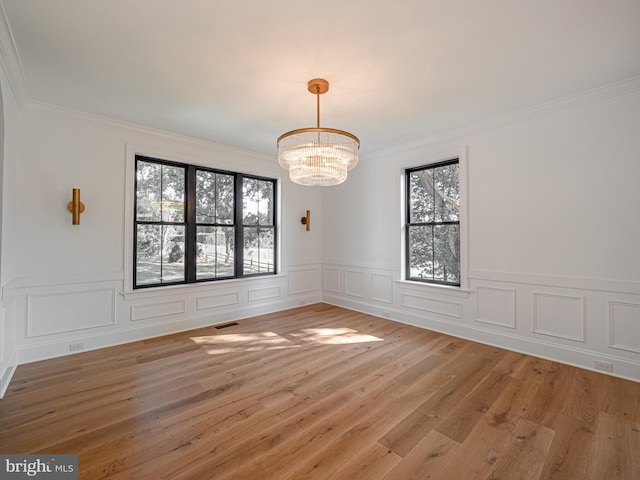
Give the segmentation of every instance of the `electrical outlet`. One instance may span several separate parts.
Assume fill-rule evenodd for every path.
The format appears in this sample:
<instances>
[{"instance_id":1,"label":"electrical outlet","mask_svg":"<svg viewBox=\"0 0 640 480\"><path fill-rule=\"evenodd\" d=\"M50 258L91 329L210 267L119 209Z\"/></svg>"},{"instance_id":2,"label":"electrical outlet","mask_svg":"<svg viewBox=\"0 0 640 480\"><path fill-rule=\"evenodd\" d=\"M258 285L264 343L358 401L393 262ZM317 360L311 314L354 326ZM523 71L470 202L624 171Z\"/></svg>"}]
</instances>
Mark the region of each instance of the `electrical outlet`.
<instances>
[{"instance_id":1,"label":"electrical outlet","mask_svg":"<svg viewBox=\"0 0 640 480\"><path fill-rule=\"evenodd\" d=\"M75 343L73 344L69 344L69 350L70 352L74 352L84 350L85 346L84 347L84 343Z\"/></svg>"},{"instance_id":2,"label":"electrical outlet","mask_svg":"<svg viewBox=\"0 0 640 480\"><path fill-rule=\"evenodd\" d=\"M612 363L608 362L594 360L594 368L605 371L609 372L613 372L614 368Z\"/></svg>"}]
</instances>

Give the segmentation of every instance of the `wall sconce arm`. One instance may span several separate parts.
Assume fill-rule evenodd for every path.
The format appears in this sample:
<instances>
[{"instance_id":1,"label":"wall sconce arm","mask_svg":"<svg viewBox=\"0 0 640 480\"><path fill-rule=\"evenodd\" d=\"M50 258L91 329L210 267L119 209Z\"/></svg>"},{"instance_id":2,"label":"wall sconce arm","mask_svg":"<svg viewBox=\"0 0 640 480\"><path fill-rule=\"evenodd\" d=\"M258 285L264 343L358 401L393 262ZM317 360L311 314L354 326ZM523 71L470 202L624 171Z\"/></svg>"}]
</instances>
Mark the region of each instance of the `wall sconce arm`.
<instances>
[{"instance_id":1,"label":"wall sconce arm","mask_svg":"<svg viewBox=\"0 0 640 480\"><path fill-rule=\"evenodd\" d=\"M306 216L302 217L300 221L302 222L300 223L306 226L306 231L309 231L310 229L310 210L306 210Z\"/></svg>"},{"instance_id":2,"label":"wall sconce arm","mask_svg":"<svg viewBox=\"0 0 640 480\"><path fill-rule=\"evenodd\" d=\"M85 211L85 206L80 200L80 189L73 188L72 193L72 201L68 203L67 207L68 211L72 213L72 225L80 225L80 214Z\"/></svg>"}]
</instances>

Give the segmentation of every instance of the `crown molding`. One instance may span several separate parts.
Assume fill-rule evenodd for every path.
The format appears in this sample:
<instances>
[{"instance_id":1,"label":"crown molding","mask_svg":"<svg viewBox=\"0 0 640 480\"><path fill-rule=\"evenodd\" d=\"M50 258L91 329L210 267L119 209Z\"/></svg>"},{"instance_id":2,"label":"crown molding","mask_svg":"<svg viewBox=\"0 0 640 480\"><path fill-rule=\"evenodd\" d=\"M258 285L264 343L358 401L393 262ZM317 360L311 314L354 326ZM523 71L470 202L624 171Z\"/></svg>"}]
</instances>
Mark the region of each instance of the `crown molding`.
<instances>
[{"instance_id":1,"label":"crown molding","mask_svg":"<svg viewBox=\"0 0 640 480\"><path fill-rule=\"evenodd\" d=\"M24 112L52 117L90 126L97 126L119 132L129 133L134 132L140 134L163 138L175 142L181 142L194 146L209 149L214 148L222 153L240 155L262 161L274 161L276 156L238 147L215 142L205 139L176 133L135 123L104 116L84 112L39 101L28 100L22 108Z\"/></svg>"},{"instance_id":2,"label":"crown molding","mask_svg":"<svg viewBox=\"0 0 640 480\"><path fill-rule=\"evenodd\" d=\"M438 144L459 140L464 137L567 110L640 90L640 75L628 79L599 87L555 100L501 115L443 132L428 136L417 142L405 143L361 156L366 160L386 159L390 154L407 153L432 147ZM88 125L96 125L114 130L140 133L201 146L207 148L215 147L231 154L240 154L264 161L271 161L274 157L263 153L172 132L99 115L79 111L38 101L27 99L23 80L15 83L15 79L9 79L15 94L16 83L20 85L17 97L22 111L50 116ZM17 54L15 59L20 78L24 78ZM4 60L0 47L0 62ZM4 44L0 36L0 46Z\"/></svg>"},{"instance_id":3,"label":"crown molding","mask_svg":"<svg viewBox=\"0 0 640 480\"><path fill-rule=\"evenodd\" d=\"M602 86L547 102L476 122L454 129L428 136L417 142L406 143L374 152L364 156L366 160L373 160L385 158L392 154L406 153L431 147L437 144L458 140L464 137L544 116L549 115L576 108L592 103L606 100L610 98L640 90L640 76L635 76L627 79Z\"/></svg>"}]
</instances>

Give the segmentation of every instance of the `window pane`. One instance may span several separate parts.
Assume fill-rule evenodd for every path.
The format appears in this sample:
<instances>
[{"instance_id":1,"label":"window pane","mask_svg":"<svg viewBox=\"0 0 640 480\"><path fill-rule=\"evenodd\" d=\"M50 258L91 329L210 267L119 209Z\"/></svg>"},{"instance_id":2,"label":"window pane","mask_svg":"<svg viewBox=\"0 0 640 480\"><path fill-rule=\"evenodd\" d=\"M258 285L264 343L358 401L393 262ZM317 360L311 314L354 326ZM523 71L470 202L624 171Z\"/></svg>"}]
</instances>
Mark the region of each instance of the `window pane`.
<instances>
[{"instance_id":1,"label":"window pane","mask_svg":"<svg viewBox=\"0 0 640 480\"><path fill-rule=\"evenodd\" d=\"M184 222L185 185L185 169L180 167L175 167L162 165L162 193L161 220L165 222Z\"/></svg>"},{"instance_id":2,"label":"window pane","mask_svg":"<svg viewBox=\"0 0 640 480\"><path fill-rule=\"evenodd\" d=\"M197 279L228 277L234 276L234 227L197 227L197 246L196 275Z\"/></svg>"},{"instance_id":3,"label":"window pane","mask_svg":"<svg viewBox=\"0 0 640 480\"><path fill-rule=\"evenodd\" d=\"M233 175L216 174L216 187L217 191L216 196L216 223L234 225L234 212L235 208L234 197L234 189L235 179Z\"/></svg>"},{"instance_id":4,"label":"window pane","mask_svg":"<svg viewBox=\"0 0 640 480\"><path fill-rule=\"evenodd\" d=\"M251 228L244 228L244 258L243 273L247 274L250 273L256 273L259 253L259 242L258 227L253 227Z\"/></svg>"},{"instance_id":5,"label":"window pane","mask_svg":"<svg viewBox=\"0 0 640 480\"><path fill-rule=\"evenodd\" d=\"M269 228L265 229L254 227L244 228L244 257L243 274L250 274L270 272L275 272L274 261L274 229Z\"/></svg>"},{"instance_id":6,"label":"window pane","mask_svg":"<svg viewBox=\"0 0 640 480\"><path fill-rule=\"evenodd\" d=\"M222 174L203 170L196 171L196 223L202 223L233 224L234 202L234 179L233 175Z\"/></svg>"},{"instance_id":7,"label":"window pane","mask_svg":"<svg viewBox=\"0 0 640 480\"><path fill-rule=\"evenodd\" d=\"M136 263L136 284L141 285L153 283L160 283L161 279L161 243L162 229L160 225L138 225L136 239L137 242L136 247L137 256Z\"/></svg>"},{"instance_id":8,"label":"window pane","mask_svg":"<svg viewBox=\"0 0 640 480\"><path fill-rule=\"evenodd\" d=\"M243 225L258 225L259 194L258 187L258 182L256 179L246 178L243 181Z\"/></svg>"},{"instance_id":9,"label":"window pane","mask_svg":"<svg viewBox=\"0 0 640 480\"><path fill-rule=\"evenodd\" d=\"M136 279L138 285L163 283L180 281L184 281L184 227L180 226L146 225L138 225L136 234L137 244Z\"/></svg>"},{"instance_id":10,"label":"window pane","mask_svg":"<svg viewBox=\"0 0 640 480\"><path fill-rule=\"evenodd\" d=\"M167 225L162 227L162 277L161 279L162 283L180 281L184 281L185 277L185 234L184 236L185 228L182 226Z\"/></svg>"},{"instance_id":11,"label":"window pane","mask_svg":"<svg viewBox=\"0 0 640 480\"><path fill-rule=\"evenodd\" d=\"M215 195L216 187L216 174L212 172L200 170L196 172L196 223L215 223L216 207L216 199Z\"/></svg>"},{"instance_id":12,"label":"window pane","mask_svg":"<svg viewBox=\"0 0 640 480\"><path fill-rule=\"evenodd\" d=\"M274 239L275 233L274 229L265 228L261 228L259 234L260 247L259 256L259 263L258 267L260 272L275 272L274 259Z\"/></svg>"},{"instance_id":13,"label":"window pane","mask_svg":"<svg viewBox=\"0 0 640 480\"><path fill-rule=\"evenodd\" d=\"M257 181L259 194L258 203L258 214L259 224L264 226L273 225L273 183L269 181Z\"/></svg>"},{"instance_id":14,"label":"window pane","mask_svg":"<svg viewBox=\"0 0 640 480\"><path fill-rule=\"evenodd\" d=\"M269 226L273 225L274 219L274 187L273 182L264 180L245 178L243 181L243 225L258 225Z\"/></svg>"},{"instance_id":15,"label":"window pane","mask_svg":"<svg viewBox=\"0 0 640 480\"><path fill-rule=\"evenodd\" d=\"M409 249L409 278L420 279L427 279L432 280L434 275L433 248L433 226L413 226L408 229Z\"/></svg>"},{"instance_id":16,"label":"window pane","mask_svg":"<svg viewBox=\"0 0 640 480\"><path fill-rule=\"evenodd\" d=\"M435 189L435 221L439 222L454 221L459 221L460 200L459 199L459 185L458 164L452 164L433 169L433 173Z\"/></svg>"},{"instance_id":17,"label":"window pane","mask_svg":"<svg viewBox=\"0 0 640 480\"><path fill-rule=\"evenodd\" d=\"M430 222L434 220L434 202L433 187L434 187L432 175L430 170L422 170L410 172L409 185L409 193L410 223Z\"/></svg>"},{"instance_id":18,"label":"window pane","mask_svg":"<svg viewBox=\"0 0 640 480\"><path fill-rule=\"evenodd\" d=\"M460 283L460 274L459 259L460 255L459 232L459 225L436 225L433 230L434 248L434 256L435 260L433 269L434 279L440 281L450 283Z\"/></svg>"},{"instance_id":19,"label":"window pane","mask_svg":"<svg viewBox=\"0 0 640 480\"><path fill-rule=\"evenodd\" d=\"M161 185L161 165L142 161L138 161L136 167L136 179L137 183L136 198L136 221L160 221Z\"/></svg>"}]
</instances>

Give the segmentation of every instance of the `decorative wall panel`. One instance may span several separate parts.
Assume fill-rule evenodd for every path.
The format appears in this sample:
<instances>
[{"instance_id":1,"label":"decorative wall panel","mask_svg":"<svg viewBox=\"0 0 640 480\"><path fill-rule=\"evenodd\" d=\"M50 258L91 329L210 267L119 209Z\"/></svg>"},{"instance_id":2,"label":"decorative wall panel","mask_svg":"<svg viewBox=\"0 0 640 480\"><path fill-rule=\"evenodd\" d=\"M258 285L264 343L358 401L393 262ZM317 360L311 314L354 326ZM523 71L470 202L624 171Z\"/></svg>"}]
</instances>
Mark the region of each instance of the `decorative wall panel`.
<instances>
[{"instance_id":1,"label":"decorative wall panel","mask_svg":"<svg viewBox=\"0 0 640 480\"><path fill-rule=\"evenodd\" d=\"M214 295L198 296L196 302L196 309L200 311L201 310L219 308L227 306L236 305L240 303L239 299L239 295L236 291L231 293L220 294Z\"/></svg>"},{"instance_id":2,"label":"decorative wall panel","mask_svg":"<svg viewBox=\"0 0 640 480\"><path fill-rule=\"evenodd\" d=\"M393 278L391 275L373 274L371 276L371 300L387 303L393 303Z\"/></svg>"},{"instance_id":3,"label":"decorative wall panel","mask_svg":"<svg viewBox=\"0 0 640 480\"><path fill-rule=\"evenodd\" d=\"M323 290L335 293L340 293L339 270L335 268L324 268L323 272Z\"/></svg>"},{"instance_id":4,"label":"decorative wall panel","mask_svg":"<svg viewBox=\"0 0 640 480\"><path fill-rule=\"evenodd\" d=\"M451 317L461 319L463 314L462 309L462 303L435 299L432 298L422 297L406 294L402 294L401 301L402 306L437 314Z\"/></svg>"},{"instance_id":5,"label":"decorative wall panel","mask_svg":"<svg viewBox=\"0 0 640 480\"><path fill-rule=\"evenodd\" d=\"M478 286L476 300L476 320L480 322L512 328L516 328L516 291L511 289L483 286Z\"/></svg>"},{"instance_id":6,"label":"decorative wall panel","mask_svg":"<svg viewBox=\"0 0 640 480\"><path fill-rule=\"evenodd\" d=\"M540 334L583 342L585 341L585 297L569 296L534 292L532 297L533 301L533 332Z\"/></svg>"},{"instance_id":7,"label":"decorative wall panel","mask_svg":"<svg viewBox=\"0 0 640 480\"><path fill-rule=\"evenodd\" d=\"M351 296L363 298L364 296L363 274L361 272L353 271L345 271L345 294Z\"/></svg>"},{"instance_id":8,"label":"decorative wall panel","mask_svg":"<svg viewBox=\"0 0 640 480\"><path fill-rule=\"evenodd\" d=\"M311 268L309 269L293 270L288 273L289 286L289 294L295 294L313 292L319 291L319 283L318 278L319 272L319 268Z\"/></svg>"},{"instance_id":9,"label":"decorative wall panel","mask_svg":"<svg viewBox=\"0 0 640 480\"><path fill-rule=\"evenodd\" d=\"M103 289L83 290L71 292L27 295L27 337L34 337L106 326L115 324L115 301L116 291L113 287Z\"/></svg>"},{"instance_id":10,"label":"decorative wall panel","mask_svg":"<svg viewBox=\"0 0 640 480\"><path fill-rule=\"evenodd\" d=\"M640 353L640 304L613 301L609 301L609 310L608 314L609 330L609 346L617 349Z\"/></svg>"},{"instance_id":11,"label":"decorative wall panel","mask_svg":"<svg viewBox=\"0 0 640 480\"><path fill-rule=\"evenodd\" d=\"M269 299L273 298L277 298L281 296L281 291L280 287L271 287L267 288L263 288L250 290L248 292L248 301L251 302Z\"/></svg>"},{"instance_id":12,"label":"decorative wall panel","mask_svg":"<svg viewBox=\"0 0 640 480\"><path fill-rule=\"evenodd\" d=\"M177 301L163 302L154 302L153 304L145 305L135 305L131 307L131 320L136 321L154 318L164 317L174 315L186 313L186 304L185 300L175 300Z\"/></svg>"}]
</instances>

